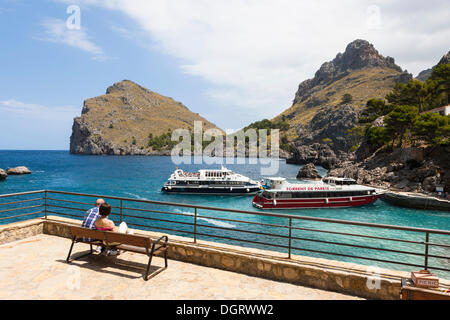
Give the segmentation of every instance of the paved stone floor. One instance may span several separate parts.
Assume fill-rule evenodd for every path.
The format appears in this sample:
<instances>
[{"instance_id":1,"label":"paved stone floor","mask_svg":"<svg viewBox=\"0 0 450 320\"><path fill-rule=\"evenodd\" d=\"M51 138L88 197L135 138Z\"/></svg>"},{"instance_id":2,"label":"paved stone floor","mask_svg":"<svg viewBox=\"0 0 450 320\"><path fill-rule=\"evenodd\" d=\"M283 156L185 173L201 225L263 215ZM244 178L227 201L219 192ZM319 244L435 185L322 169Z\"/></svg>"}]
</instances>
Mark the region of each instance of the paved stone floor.
<instances>
[{"instance_id":1,"label":"paved stone floor","mask_svg":"<svg viewBox=\"0 0 450 320\"><path fill-rule=\"evenodd\" d=\"M71 240L41 234L37 236L6 244L0 246L0 299L153 299L157 300L196 299L212 300L217 299L283 299L287 300L312 299L359 299L359 298L337 293L257 278L226 271L175 261L169 259L169 267L148 281L142 280L148 258L142 254L124 253L117 257L90 256L66 265L65 260ZM75 244L73 255L87 252L89 246L82 244ZM164 265L163 258L154 258L155 268Z\"/></svg>"}]
</instances>

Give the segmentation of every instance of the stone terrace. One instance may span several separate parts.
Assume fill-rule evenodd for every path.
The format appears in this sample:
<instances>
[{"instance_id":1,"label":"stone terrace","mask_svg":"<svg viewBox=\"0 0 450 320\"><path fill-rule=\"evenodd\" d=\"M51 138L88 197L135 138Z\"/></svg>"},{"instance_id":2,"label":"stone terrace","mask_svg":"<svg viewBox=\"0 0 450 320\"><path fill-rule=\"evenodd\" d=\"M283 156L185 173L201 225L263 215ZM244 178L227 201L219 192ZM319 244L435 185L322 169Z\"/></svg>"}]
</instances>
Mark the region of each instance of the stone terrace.
<instances>
[{"instance_id":1,"label":"stone terrace","mask_svg":"<svg viewBox=\"0 0 450 320\"><path fill-rule=\"evenodd\" d=\"M81 225L79 220L50 216L0 226L0 299L207 299L355 299L361 297L372 299L399 299L402 278L410 276L408 272L377 268L347 262L293 255L288 259L284 253L248 248L201 240L194 243L192 239L169 234L168 251L169 267L147 282L143 280L144 268L148 260L144 255L125 253L118 257L92 256L67 264L65 260L71 243L69 225ZM155 239L161 238L161 233L134 229L135 233ZM88 246L76 243L73 254L87 253ZM153 265L163 266L162 258L155 257ZM445 288L450 288L450 281L441 279Z\"/></svg>"},{"instance_id":2,"label":"stone terrace","mask_svg":"<svg viewBox=\"0 0 450 320\"><path fill-rule=\"evenodd\" d=\"M117 257L93 255L67 264L65 260L71 241L60 237L43 234L38 234L27 238L0 245L0 299L153 299L157 300L178 299L305 299L361 299L356 297L297 285L269 280L173 260L169 258L169 267L148 281L142 280L147 261L147 256L130 253L124 253ZM76 244L73 252L75 256L90 249L88 245ZM163 258L156 257L153 264L155 268L164 265Z\"/></svg>"}]
</instances>

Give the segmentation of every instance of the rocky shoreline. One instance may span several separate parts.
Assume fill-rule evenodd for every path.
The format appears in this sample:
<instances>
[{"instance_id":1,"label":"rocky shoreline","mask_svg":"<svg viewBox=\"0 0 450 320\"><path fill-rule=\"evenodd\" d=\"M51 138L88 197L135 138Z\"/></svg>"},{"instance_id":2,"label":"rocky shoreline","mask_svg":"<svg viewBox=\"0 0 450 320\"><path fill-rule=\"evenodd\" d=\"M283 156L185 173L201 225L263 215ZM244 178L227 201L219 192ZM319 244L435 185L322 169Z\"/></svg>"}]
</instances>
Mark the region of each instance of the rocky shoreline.
<instances>
[{"instance_id":1,"label":"rocky shoreline","mask_svg":"<svg viewBox=\"0 0 450 320\"><path fill-rule=\"evenodd\" d=\"M441 186L447 191L450 186L450 146L435 149L429 148L398 148L391 152L384 149L378 151L368 158L362 161L350 160L342 161L331 169L328 173L328 175L355 179L359 184L366 184L395 191L421 193L431 195L435 193L437 186Z\"/></svg>"}]
</instances>

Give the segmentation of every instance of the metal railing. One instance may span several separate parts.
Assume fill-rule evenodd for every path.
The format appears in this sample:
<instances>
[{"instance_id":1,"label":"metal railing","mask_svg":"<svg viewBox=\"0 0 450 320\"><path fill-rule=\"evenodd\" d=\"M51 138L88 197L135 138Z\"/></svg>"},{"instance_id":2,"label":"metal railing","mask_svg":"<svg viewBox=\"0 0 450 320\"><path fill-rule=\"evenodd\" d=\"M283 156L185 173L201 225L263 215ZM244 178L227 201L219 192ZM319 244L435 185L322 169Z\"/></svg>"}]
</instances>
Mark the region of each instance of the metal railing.
<instances>
[{"instance_id":1,"label":"metal railing","mask_svg":"<svg viewBox=\"0 0 450 320\"><path fill-rule=\"evenodd\" d=\"M289 260L293 253L301 252L320 257L337 257L341 260L354 262L362 260L374 263L437 270L450 275L450 231L351 221L257 211L249 211L167 202L133 199L120 197L48 190L0 195L0 223L34 217L45 217L54 215L82 220L86 210L93 206L96 198L103 198L111 204L113 209L111 219L117 223L124 221L131 227L166 232L191 238L194 243L201 239L213 239L230 244L285 252ZM188 212L182 210L193 210Z\"/></svg>"}]
</instances>

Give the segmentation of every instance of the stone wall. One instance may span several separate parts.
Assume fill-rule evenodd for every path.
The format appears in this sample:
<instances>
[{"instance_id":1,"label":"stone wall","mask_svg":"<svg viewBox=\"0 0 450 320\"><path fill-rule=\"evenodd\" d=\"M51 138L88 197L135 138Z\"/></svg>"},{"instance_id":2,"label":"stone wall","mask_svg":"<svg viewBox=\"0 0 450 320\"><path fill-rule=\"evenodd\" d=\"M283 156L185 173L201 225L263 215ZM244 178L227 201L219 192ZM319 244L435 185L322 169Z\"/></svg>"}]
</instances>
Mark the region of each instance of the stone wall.
<instances>
[{"instance_id":1,"label":"stone wall","mask_svg":"<svg viewBox=\"0 0 450 320\"><path fill-rule=\"evenodd\" d=\"M30 237L43 233L44 224L44 220L40 219L34 219L32 220L4 225L0 225L0 244L3 244L11 242L16 241Z\"/></svg>"},{"instance_id":2,"label":"stone wall","mask_svg":"<svg viewBox=\"0 0 450 320\"><path fill-rule=\"evenodd\" d=\"M289 259L282 253L235 246L205 241L194 243L192 239L177 236L169 235L169 244L168 257L171 259L263 278L349 294L370 299L399 299L400 287L400 278L408 276L409 273L379 268L375 269L361 265L324 259L301 256L293 256ZM41 233L67 238L70 238L68 225L80 225L79 221L57 217L50 217L46 220L37 219L21 223L13 224L0 228L0 243L10 242ZM147 235L152 238L158 238L163 234L154 232L135 230L135 234Z\"/></svg>"}]
</instances>

